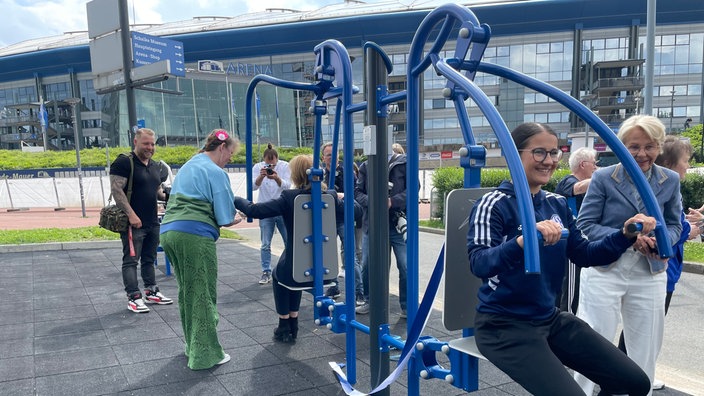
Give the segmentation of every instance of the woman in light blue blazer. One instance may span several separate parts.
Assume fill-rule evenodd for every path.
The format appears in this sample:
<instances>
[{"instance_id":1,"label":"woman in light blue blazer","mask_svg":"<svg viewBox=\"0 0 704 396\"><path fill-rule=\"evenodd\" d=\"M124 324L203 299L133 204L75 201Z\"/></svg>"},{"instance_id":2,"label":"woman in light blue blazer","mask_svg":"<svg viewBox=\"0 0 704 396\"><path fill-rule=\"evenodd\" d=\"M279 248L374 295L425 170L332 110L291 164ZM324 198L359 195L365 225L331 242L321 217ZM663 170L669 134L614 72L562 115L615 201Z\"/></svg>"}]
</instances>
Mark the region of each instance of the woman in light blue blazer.
<instances>
[{"instance_id":1,"label":"woman in light blue blazer","mask_svg":"<svg viewBox=\"0 0 704 396\"><path fill-rule=\"evenodd\" d=\"M592 267L583 269L578 311L577 315L608 340L614 340L619 322L623 325L628 354L648 375L652 384L654 379L655 365L662 342L664 326L664 308L667 279L665 271L668 260L659 259L654 237L640 234L632 249L625 252L616 262L604 267ZM629 117L619 128L618 137L632 155L648 181L661 210L670 239L668 243L673 246L679 239L682 229L680 215L682 210L679 177L676 172L654 164L665 137L665 127L657 117L644 115ZM592 176L592 180L578 216L578 227L592 240L598 240L622 227L625 221L637 213L645 213L645 208L633 182L621 164L617 164L596 171ZM587 395L593 394L593 383L579 373L574 375Z\"/></svg>"}]
</instances>

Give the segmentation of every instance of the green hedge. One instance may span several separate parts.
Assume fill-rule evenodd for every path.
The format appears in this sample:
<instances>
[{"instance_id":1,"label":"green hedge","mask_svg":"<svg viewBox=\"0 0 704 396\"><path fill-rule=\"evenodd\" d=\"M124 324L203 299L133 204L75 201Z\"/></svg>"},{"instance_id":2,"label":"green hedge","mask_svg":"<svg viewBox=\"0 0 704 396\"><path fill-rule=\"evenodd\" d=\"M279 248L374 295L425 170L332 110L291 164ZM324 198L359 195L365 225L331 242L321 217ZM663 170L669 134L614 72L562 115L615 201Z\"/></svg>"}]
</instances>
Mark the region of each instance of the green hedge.
<instances>
[{"instance_id":1,"label":"green hedge","mask_svg":"<svg viewBox=\"0 0 704 396\"><path fill-rule=\"evenodd\" d=\"M450 191L463 187L463 169L458 167L438 168L433 175L433 180L437 202L436 211L430 215L437 218L443 218L445 197ZM684 208L699 208L704 202L704 177L698 174L691 173L686 176L681 188ZM510 174L508 169L494 169L482 169L481 176L481 187L493 188L496 187L504 180L510 179ZM548 191L554 191L556 185L562 178L570 173L568 169L557 169L549 182L543 188Z\"/></svg>"},{"instance_id":2,"label":"green hedge","mask_svg":"<svg viewBox=\"0 0 704 396\"><path fill-rule=\"evenodd\" d=\"M46 169L55 168L67 168L76 167L76 154L74 150L62 151L30 152L23 152L19 150L0 150L0 170ZM157 147L153 158L157 161L162 160L173 166L180 166L198 152L198 148L191 146L177 146L173 147ZM106 148L90 148L81 150L81 166L86 167L103 167L107 165ZM313 149L306 147L301 148L277 148L280 158L287 161L299 154L311 154ZM107 150L111 163L121 153L126 153L132 150L128 147L112 147ZM245 152L242 148L237 155L233 157L231 164L245 164ZM262 145L253 147L255 163L259 159L266 146Z\"/></svg>"}]
</instances>

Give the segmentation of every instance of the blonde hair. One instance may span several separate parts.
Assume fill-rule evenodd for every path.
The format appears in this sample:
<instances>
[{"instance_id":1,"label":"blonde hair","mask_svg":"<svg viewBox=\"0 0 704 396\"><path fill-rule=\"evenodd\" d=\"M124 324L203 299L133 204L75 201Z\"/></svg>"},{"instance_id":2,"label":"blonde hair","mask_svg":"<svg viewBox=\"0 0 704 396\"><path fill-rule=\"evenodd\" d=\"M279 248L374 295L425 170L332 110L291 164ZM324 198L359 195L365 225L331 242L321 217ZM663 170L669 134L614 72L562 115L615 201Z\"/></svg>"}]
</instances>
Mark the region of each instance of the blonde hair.
<instances>
[{"instance_id":1,"label":"blonde hair","mask_svg":"<svg viewBox=\"0 0 704 396\"><path fill-rule=\"evenodd\" d=\"M401 145L397 143L393 143L391 147L392 147L392 152L396 154L405 154L405 151Z\"/></svg>"},{"instance_id":2,"label":"blonde hair","mask_svg":"<svg viewBox=\"0 0 704 396\"><path fill-rule=\"evenodd\" d=\"M291 175L291 182L295 187L306 190L311 188L311 182L308 176L308 170L313 168L313 155L300 154L292 158L289 163L289 167ZM323 192L327 189L327 184L321 181L321 188Z\"/></svg>"},{"instance_id":3,"label":"blonde hair","mask_svg":"<svg viewBox=\"0 0 704 396\"><path fill-rule=\"evenodd\" d=\"M628 139L628 138L632 132L639 128L661 147L665 139L665 127L661 120L656 117L648 115L634 115L624 121L619 128L617 136L620 141L623 142Z\"/></svg>"},{"instance_id":4,"label":"blonde hair","mask_svg":"<svg viewBox=\"0 0 704 396\"><path fill-rule=\"evenodd\" d=\"M153 137L156 135L154 131L148 128L139 128L141 129L137 129L134 135L135 140L143 135L147 135Z\"/></svg>"},{"instance_id":5,"label":"blonde hair","mask_svg":"<svg viewBox=\"0 0 704 396\"><path fill-rule=\"evenodd\" d=\"M312 186L308 177L307 171L312 168L313 160L312 156L310 155L301 154L293 157L289 163L289 167L291 175L291 180L293 184L298 188L304 189L308 189Z\"/></svg>"}]
</instances>

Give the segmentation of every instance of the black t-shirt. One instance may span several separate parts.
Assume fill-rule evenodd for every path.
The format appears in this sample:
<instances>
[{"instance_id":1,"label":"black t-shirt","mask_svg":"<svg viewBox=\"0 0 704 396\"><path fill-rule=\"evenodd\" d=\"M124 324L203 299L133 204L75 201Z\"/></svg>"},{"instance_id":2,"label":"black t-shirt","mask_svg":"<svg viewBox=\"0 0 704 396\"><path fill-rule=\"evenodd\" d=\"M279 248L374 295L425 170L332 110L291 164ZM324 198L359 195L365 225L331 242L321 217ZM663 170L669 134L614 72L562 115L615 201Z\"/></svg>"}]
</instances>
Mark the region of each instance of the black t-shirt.
<instances>
[{"instance_id":1,"label":"black t-shirt","mask_svg":"<svg viewBox=\"0 0 704 396\"><path fill-rule=\"evenodd\" d=\"M131 207L141 220L143 227L152 227L158 225L157 206L157 192L161 183L159 163L155 162L150 159L146 166L137 158L136 154L132 153L134 160L134 177L130 202ZM110 167L110 174L127 178L128 180L124 190L125 194L127 193L131 168L129 156L123 155L119 155Z\"/></svg>"}]
</instances>

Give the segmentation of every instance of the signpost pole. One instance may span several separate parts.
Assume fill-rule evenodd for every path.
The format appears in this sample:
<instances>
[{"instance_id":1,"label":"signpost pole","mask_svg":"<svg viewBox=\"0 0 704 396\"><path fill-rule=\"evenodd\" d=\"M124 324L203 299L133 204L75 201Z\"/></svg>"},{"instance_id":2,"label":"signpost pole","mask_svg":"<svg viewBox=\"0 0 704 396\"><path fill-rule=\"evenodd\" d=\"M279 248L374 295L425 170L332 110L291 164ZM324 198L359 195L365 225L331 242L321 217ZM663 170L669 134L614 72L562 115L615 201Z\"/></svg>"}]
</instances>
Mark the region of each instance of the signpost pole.
<instances>
[{"instance_id":1,"label":"signpost pole","mask_svg":"<svg viewBox=\"0 0 704 396\"><path fill-rule=\"evenodd\" d=\"M131 79L132 61L132 49L130 33L129 18L127 0L119 0L119 9L120 31L122 43L123 70L129 126L129 130L134 133L133 128L137 126L136 102L134 90ZM128 143L132 146L133 144L130 134L130 139Z\"/></svg>"},{"instance_id":2,"label":"signpost pole","mask_svg":"<svg viewBox=\"0 0 704 396\"><path fill-rule=\"evenodd\" d=\"M79 125L77 121L77 104L80 103L80 99L76 98L70 98L65 101L72 106L72 114L74 134L74 144L76 153L77 163L77 173L79 184L79 188L82 212L82 217L86 218L86 213L85 198L83 184L82 174L80 153L79 132Z\"/></svg>"}]
</instances>

